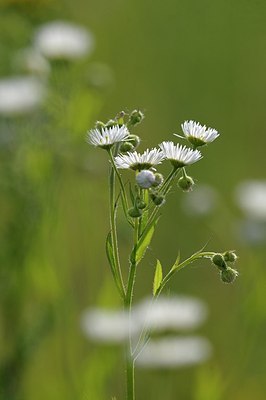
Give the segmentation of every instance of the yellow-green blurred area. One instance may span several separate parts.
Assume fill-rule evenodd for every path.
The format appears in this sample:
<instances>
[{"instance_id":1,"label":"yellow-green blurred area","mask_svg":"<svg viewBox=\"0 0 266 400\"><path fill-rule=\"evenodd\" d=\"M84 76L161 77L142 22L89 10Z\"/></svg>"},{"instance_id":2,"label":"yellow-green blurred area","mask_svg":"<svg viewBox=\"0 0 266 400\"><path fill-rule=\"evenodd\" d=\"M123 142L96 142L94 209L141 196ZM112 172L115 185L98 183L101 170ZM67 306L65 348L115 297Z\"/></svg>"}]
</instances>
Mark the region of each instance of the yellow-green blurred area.
<instances>
[{"instance_id":1,"label":"yellow-green blurred area","mask_svg":"<svg viewBox=\"0 0 266 400\"><path fill-rule=\"evenodd\" d=\"M164 140L175 140L173 133L181 134L180 123L191 119L215 128L222 134L216 141L203 149L204 159L187 169L198 185L207 185L215 192L216 204L211 211L198 214L183 206L189 193L183 193L175 187L161 210L162 217L146 257L139 266L134 300L139 300L152 292L152 282L156 258L160 259L165 271L169 269L180 250L183 259L207 244L206 250L223 251L235 248L239 257L237 265L240 275L233 285L223 285L215 268L206 261L196 263L177 274L167 290L167 294L182 294L202 299L209 307L208 321L196 333L209 339L213 347L212 357L200 366L160 370L136 369L137 399L228 400L265 399L266 350L265 341L266 317L265 226L247 228L248 221L236 202L235 189L243 180L265 180L266 34L266 5L265 1L193 0L75 0L1 0L0 29L0 80L32 75L21 61L21 50L33 47L36 31L44 24L59 20L79 25L91 32L95 41L94 49L88 55L74 60L50 60L45 77L34 70L34 77L45 91L40 105L25 113L0 113L0 400L87 400L124 399L125 370L122 347L97 344L85 337L80 322L82 312L89 307L120 307L120 301L112 280L105 254L105 239L109 230L108 197L108 162L106 153L85 143L85 133L98 120L106 121L122 110L141 109L145 114L145 121L133 131L142 138L140 151L153 147ZM119 235L124 274L127 270L131 237L119 212ZM160 171L166 174L169 169L165 162ZM204 204L207 199L195 200Z\"/></svg>"}]
</instances>

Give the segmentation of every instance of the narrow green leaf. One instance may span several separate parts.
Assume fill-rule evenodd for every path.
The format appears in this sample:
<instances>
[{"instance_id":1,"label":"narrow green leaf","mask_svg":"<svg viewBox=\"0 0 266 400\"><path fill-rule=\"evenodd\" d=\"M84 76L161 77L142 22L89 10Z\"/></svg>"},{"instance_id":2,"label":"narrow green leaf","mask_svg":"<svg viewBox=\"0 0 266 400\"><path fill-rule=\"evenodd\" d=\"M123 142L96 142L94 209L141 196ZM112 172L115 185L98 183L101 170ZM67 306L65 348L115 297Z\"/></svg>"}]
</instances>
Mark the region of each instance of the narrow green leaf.
<instances>
[{"instance_id":1,"label":"narrow green leaf","mask_svg":"<svg viewBox=\"0 0 266 400\"><path fill-rule=\"evenodd\" d=\"M152 239L155 230L155 226L158 220L158 217L149 228L146 233L141 236L137 244L134 248L131 254L130 258L131 262L138 264L144 256L147 249Z\"/></svg>"},{"instance_id":2,"label":"narrow green leaf","mask_svg":"<svg viewBox=\"0 0 266 400\"><path fill-rule=\"evenodd\" d=\"M106 239L106 252L107 258L111 268L113 275L116 276L116 271L114 255L113 250L111 235L111 232L109 232Z\"/></svg>"},{"instance_id":3,"label":"narrow green leaf","mask_svg":"<svg viewBox=\"0 0 266 400\"><path fill-rule=\"evenodd\" d=\"M133 192L131 183L129 181L129 191L132 204L133 207L135 204L135 196Z\"/></svg>"},{"instance_id":4,"label":"narrow green leaf","mask_svg":"<svg viewBox=\"0 0 266 400\"><path fill-rule=\"evenodd\" d=\"M157 258L157 262L155 272L153 284L153 295L155 296L161 284L163 277L162 265L161 264L159 260Z\"/></svg>"},{"instance_id":5,"label":"narrow green leaf","mask_svg":"<svg viewBox=\"0 0 266 400\"><path fill-rule=\"evenodd\" d=\"M172 267L170 271L172 271L176 269L176 267L177 269L180 261L180 250L177 256L176 260Z\"/></svg>"}]
</instances>

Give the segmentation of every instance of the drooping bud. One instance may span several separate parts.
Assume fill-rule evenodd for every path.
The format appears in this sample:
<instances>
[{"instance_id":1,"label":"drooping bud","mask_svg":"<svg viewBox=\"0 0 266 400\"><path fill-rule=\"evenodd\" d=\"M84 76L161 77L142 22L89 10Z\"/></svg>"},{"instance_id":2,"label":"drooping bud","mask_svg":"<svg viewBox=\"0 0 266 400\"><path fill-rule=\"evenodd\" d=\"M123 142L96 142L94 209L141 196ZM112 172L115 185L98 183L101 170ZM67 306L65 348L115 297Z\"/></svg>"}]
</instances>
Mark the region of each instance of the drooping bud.
<instances>
[{"instance_id":1,"label":"drooping bud","mask_svg":"<svg viewBox=\"0 0 266 400\"><path fill-rule=\"evenodd\" d=\"M129 209L128 212L129 216L133 218L137 218L141 217L142 213L142 212L139 208L135 207L133 207Z\"/></svg>"},{"instance_id":2,"label":"drooping bud","mask_svg":"<svg viewBox=\"0 0 266 400\"><path fill-rule=\"evenodd\" d=\"M226 263L222 254L216 253L218 254L215 254L212 258L212 263L216 266L222 271L227 269L228 268Z\"/></svg>"},{"instance_id":3,"label":"drooping bud","mask_svg":"<svg viewBox=\"0 0 266 400\"><path fill-rule=\"evenodd\" d=\"M165 202L165 196L161 194L158 194L153 192L153 193L150 194L150 196L153 202L156 206L160 206L164 204Z\"/></svg>"},{"instance_id":4,"label":"drooping bud","mask_svg":"<svg viewBox=\"0 0 266 400\"><path fill-rule=\"evenodd\" d=\"M230 250L231 251L225 251L227 252L223 253L224 260L227 262L229 262L234 263L237 259L238 258L234 251Z\"/></svg>"},{"instance_id":5,"label":"drooping bud","mask_svg":"<svg viewBox=\"0 0 266 400\"><path fill-rule=\"evenodd\" d=\"M237 277L238 276L238 272L235 270L229 267L227 267L227 268L221 271L220 274L221 280L225 283L233 283Z\"/></svg>"},{"instance_id":6,"label":"drooping bud","mask_svg":"<svg viewBox=\"0 0 266 400\"><path fill-rule=\"evenodd\" d=\"M159 186L163 183L164 179L162 174L158 173L155 173L154 176L155 176L155 180L152 186L154 187L158 187Z\"/></svg>"},{"instance_id":7,"label":"drooping bud","mask_svg":"<svg viewBox=\"0 0 266 400\"><path fill-rule=\"evenodd\" d=\"M178 186L185 192L191 191L194 185L194 180L189 176L185 175L181 177L180 177L178 181Z\"/></svg>"},{"instance_id":8,"label":"drooping bud","mask_svg":"<svg viewBox=\"0 0 266 400\"><path fill-rule=\"evenodd\" d=\"M106 124L106 127L112 127L117 125L117 122L114 120L110 119Z\"/></svg>"},{"instance_id":9,"label":"drooping bud","mask_svg":"<svg viewBox=\"0 0 266 400\"><path fill-rule=\"evenodd\" d=\"M136 205L138 209L142 210L146 208L147 204L142 200L141 199L137 199L136 201Z\"/></svg>"},{"instance_id":10,"label":"drooping bud","mask_svg":"<svg viewBox=\"0 0 266 400\"><path fill-rule=\"evenodd\" d=\"M124 111L122 111L118 113L115 118L119 126L123 125L124 123L124 118L126 114Z\"/></svg>"},{"instance_id":11,"label":"drooping bud","mask_svg":"<svg viewBox=\"0 0 266 400\"><path fill-rule=\"evenodd\" d=\"M106 127L106 125L101 121L96 121L95 126L95 128L100 130Z\"/></svg>"},{"instance_id":12,"label":"drooping bud","mask_svg":"<svg viewBox=\"0 0 266 400\"><path fill-rule=\"evenodd\" d=\"M139 172L136 177L136 181L139 186L144 189L147 189L153 186L153 184L155 181L155 176L153 172L149 170L143 170Z\"/></svg>"},{"instance_id":13,"label":"drooping bud","mask_svg":"<svg viewBox=\"0 0 266 400\"><path fill-rule=\"evenodd\" d=\"M131 142L131 143L134 147L135 150L139 145L140 143L140 139L139 136L131 134L128 137L128 141Z\"/></svg>"},{"instance_id":14,"label":"drooping bud","mask_svg":"<svg viewBox=\"0 0 266 400\"><path fill-rule=\"evenodd\" d=\"M125 141L120 144L120 149L119 147L120 152L124 153L134 151L135 149L134 145L130 142L129 141Z\"/></svg>"},{"instance_id":15,"label":"drooping bud","mask_svg":"<svg viewBox=\"0 0 266 400\"><path fill-rule=\"evenodd\" d=\"M144 114L139 110L135 110L130 114L129 121L130 125L134 126L135 125L141 122L144 118Z\"/></svg>"}]
</instances>

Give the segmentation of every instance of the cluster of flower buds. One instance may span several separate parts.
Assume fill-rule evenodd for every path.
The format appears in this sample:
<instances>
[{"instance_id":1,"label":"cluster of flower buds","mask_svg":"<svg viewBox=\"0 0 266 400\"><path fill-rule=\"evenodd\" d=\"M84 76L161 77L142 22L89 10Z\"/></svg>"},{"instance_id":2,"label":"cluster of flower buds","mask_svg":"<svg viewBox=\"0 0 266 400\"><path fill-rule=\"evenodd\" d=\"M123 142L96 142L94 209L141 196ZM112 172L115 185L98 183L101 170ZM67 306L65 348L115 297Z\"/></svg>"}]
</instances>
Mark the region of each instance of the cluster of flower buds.
<instances>
[{"instance_id":1,"label":"cluster of flower buds","mask_svg":"<svg viewBox=\"0 0 266 400\"><path fill-rule=\"evenodd\" d=\"M234 269L230 267L227 263L233 263L237 260L237 256L234 251L226 251L225 253L221 254L222 253L217 253L213 255L212 259L212 263L219 269L220 273L221 280L225 283L233 283L237 277L238 276L238 272Z\"/></svg>"}]
</instances>

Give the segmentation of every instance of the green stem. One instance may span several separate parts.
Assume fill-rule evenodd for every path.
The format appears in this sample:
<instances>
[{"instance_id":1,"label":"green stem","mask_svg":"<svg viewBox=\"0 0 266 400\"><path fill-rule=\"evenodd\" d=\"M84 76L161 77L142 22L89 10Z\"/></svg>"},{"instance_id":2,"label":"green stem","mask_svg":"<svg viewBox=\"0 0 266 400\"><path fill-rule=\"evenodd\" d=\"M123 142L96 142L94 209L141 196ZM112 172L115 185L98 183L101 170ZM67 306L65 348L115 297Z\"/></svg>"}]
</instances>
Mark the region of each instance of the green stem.
<instances>
[{"instance_id":1,"label":"green stem","mask_svg":"<svg viewBox=\"0 0 266 400\"><path fill-rule=\"evenodd\" d=\"M114 169L112 166L110 171L109 190L110 211L110 215L111 238L113 251L115 268L114 275L115 282L120 294L123 299L125 298L125 291L122 274L120 264L118 246L117 234L116 223L116 216L115 193L115 176Z\"/></svg>"},{"instance_id":2,"label":"green stem","mask_svg":"<svg viewBox=\"0 0 266 400\"><path fill-rule=\"evenodd\" d=\"M120 186L121 190L122 202L123 210L126 218L130 225L133 226L132 222L129 217L128 214L128 208L129 208L128 204L127 197L124 184L122 180L121 176L115 164L113 155L111 150L109 148L108 152L109 154L112 167L118 179Z\"/></svg>"},{"instance_id":3,"label":"green stem","mask_svg":"<svg viewBox=\"0 0 266 400\"><path fill-rule=\"evenodd\" d=\"M126 363L127 379L127 400L135 400L135 391L134 368L134 358L132 352L131 324L131 310L134 286L136 274L136 265L137 267L136 258L136 246L138 242L139 236L139 221L136 217L134 227L134 235L133 252L133 257L131 257L130 269L128 278L126 294L124 300L124 305L125 309L128 313L129 323L129 330L127 350L127 359Z\"/></svg>"},{"instance_id":4,"label":"green stem","mask_svg":"<svg viewBox=\"0 0 266 400\"><path fill-rule=\"evenodd\" d=\"M157 297L159 296L164 287L175 273L178 271L179 271L189 264L201 258L210 258L216 253L212 252L199 252L194 254L179 264L173 266L166 276L163 279L160 286L157 291L156 296Z\"/></svg>"},{"instance_id":5,"label":"green stem","mask_svg":"<svg viewBox=\"0 0 266 400\"><path fill-rule=\"evenodd\" d=\"M173 168L173 169L169 174L165 181L160 189L159 193L164 194L164 196L167 192L170 186L172 181L180 170L180 169ZM142 231L142 235L146 235L145 234L153 223L159 211L160 207L156 206L152 211L149 217L145 227Z\"/></svg>"}]
</instances>

